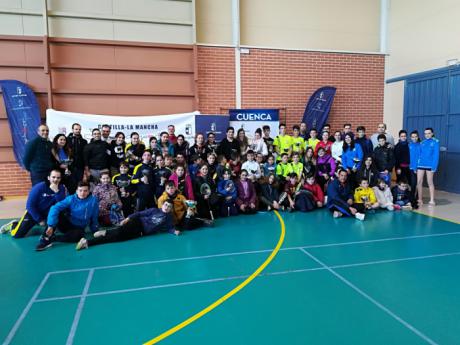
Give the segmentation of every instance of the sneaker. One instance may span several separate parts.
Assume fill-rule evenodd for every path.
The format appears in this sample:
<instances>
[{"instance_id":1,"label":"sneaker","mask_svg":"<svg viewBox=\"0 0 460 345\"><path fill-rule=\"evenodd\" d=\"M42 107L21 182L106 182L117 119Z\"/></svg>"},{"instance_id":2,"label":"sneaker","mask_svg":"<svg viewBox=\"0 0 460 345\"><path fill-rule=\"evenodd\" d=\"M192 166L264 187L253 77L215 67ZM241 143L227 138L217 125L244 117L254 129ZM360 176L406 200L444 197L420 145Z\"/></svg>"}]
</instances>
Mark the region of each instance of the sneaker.
<instances>
[{"instance_id":1,"label":"sneaker","mask_svg":"<svg viewBox=\"0 0 460 345\"><path fill-rule=\"evenodd\" d=\"M357 212L355 215L355 218L361 221L363 221L365 218L365 214Z\"/></svg>"},{"instance_id":2,"label":"sneaker","mask_svg":"<svg viewBox=\"0 0 460 345\"><path fill-rule=\"evenodd\" d=\"M47 249L52 246L52 244L49 238L45 236L41 236L39 242L39 243L36 247L36 251L43 251Z\"/></svg>"},{"instance_id":3,"label":"sneaker","mask_svg":"<svg viewBox=\"0 0 460 345\"><path fill-rule=\"evenodd\" d=\"M95 238L102 237L106 236L106 232L108 231L104 230L98 230L100 231L96 231L93 235Z\"/></svg>"},{"instance_id":4,"label":"sneaker","mask_svg":"<svg viewBox=\"0 0 460 345\"><path fill-rule=\"evenodd\" d=\"M405 210L412 210L412 206L410 204L402 206L402 209Z\"/></svg>"},{"instance_id":5,"label":"sneaker","mask_svg":"<svg viewBox=\"0 0 460 345\"><path fill-rule=\"evenodd\" d=\"M342 213L338 211L334 211L333 213L333 217L335 218L339 218L342 217L343 214Z\"/></svg>"},{"instance_id":6,"label":"sneaker","mask_svg":"<svg viewBox=\"0 0 460 345\"><path fill-rule=\"evenodd\" d=\"M389 211L393 211L394 210L394 206L393 205L389 205L385 208Z\"/></svg>"},{"instance_id":7,"label":"sneaker","mask_svg":"<svg viewBox=\"0 0 460 345\"><path fill-rule=\"evenodd\" d=\"M16 220L13 220L4 225L0 227L0 233L3 234L9 233L13 229L14 225L16 222Z\"/></svg>"},{"instance_id":8,"label":"sneaker","mask_svg":"<svg viewBox=\"0 0 460 345\"><path fill-rule=\"evenodd\" d=\"M88 248L88 244L86 239L85 238L81 238L79 242L78 242L76 246L76 250L88 249L86 248Z\"/></svg>"},{"instance_id":9,"label":"sneaker","mask_svg":"<svg viewBox=\"0 0 460 345\"><path fill-rule=\"evenodd\" d=\"M436 205L437 204L433 201L430 201L428 204L429 207L432 207Z\"/></svg>"}]
</instances>

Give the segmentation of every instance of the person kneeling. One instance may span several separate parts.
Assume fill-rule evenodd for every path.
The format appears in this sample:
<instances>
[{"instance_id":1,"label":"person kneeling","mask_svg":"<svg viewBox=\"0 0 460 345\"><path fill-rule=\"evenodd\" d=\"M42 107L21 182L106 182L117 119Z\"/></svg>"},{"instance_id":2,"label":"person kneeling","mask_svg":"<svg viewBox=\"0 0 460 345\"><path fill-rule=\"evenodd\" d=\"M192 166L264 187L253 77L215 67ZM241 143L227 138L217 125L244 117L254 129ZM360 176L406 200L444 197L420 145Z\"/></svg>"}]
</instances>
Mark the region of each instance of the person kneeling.
<instances>
[{"instance_id":1,"label":"person kneeling","mask_svg":"<svg viewBox=\"0 0 460 345\"><path fill-rule=\"evenodd\" d=\"M168 232L175 235L179 235L180 231L175 228L173 224L173 218L171 214L173 207L172 201L166 200L160 209L155 208L151 208L138 212L132 214L120 223L121 226L109 231L103 230L94 233L94 238L91 239L81 238L76 247L76 250L86 249L90 246L113 242L125 241L137 238L143 236L151 235L160 232Z\"/></svg>"},{"instance_id":2,"label":"person kneeling","mask_svg":"<svg viewBox=\"0 0 460 345\"><path fill-rule=\"evenodd\" d=\"M50 247L54 241L67 242L77 242L84 234L88 225L93 233L98 230L98 220L99 212L98 201L94 196L90 194L90 187L88 182L79 182L76 193L67 197L63 200L52 206L49 212L47 220L48 227L41 237L39 243L36 248L37 251L42 251ZM58 230L58 234L54 233Z\"/></svg>"}]
</instances>

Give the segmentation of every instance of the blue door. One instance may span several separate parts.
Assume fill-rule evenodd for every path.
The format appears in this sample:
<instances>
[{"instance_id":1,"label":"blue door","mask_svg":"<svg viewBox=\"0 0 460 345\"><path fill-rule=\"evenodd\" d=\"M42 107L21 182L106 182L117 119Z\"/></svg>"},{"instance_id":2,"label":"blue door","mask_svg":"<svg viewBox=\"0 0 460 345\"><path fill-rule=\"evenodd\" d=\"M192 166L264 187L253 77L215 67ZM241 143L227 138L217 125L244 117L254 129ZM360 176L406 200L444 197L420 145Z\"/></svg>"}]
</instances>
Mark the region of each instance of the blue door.
<instances>
[{"instance_id":1,"label":"blue door","mask_svg":"<svg viewBox=\"0 0 460 345\"><path fill-rule=\"evenodd\" d=\"M436 189L460 193L460 179L456 175L460 170L460 68L456 67L421 73L407 78L405 84L404 107L404 127L409 131L418 130L423 139L423 132L426 127L433 127L435 135L440 141L441 148L439 169L435 176Z\"/></svg>"}]
</instances>

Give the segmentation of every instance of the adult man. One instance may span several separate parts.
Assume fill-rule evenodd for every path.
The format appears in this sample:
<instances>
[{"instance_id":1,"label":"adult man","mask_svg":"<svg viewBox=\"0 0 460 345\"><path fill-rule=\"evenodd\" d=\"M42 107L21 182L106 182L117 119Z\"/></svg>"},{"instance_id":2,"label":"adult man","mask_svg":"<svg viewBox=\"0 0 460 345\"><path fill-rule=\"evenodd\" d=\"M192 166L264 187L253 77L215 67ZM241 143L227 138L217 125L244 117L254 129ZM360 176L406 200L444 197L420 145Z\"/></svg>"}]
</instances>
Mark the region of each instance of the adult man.
<instances>
[{"instance_id":1,"label":"adult man","mask_svg":"<svg viewBox=\"0 0 460 345\"><path fill-rule=\"evenodd\" d=\"M72 151L73 157L73 162L71 168L72 174L71 174L73 190L69 190L69 194L73 194L79 181L83 179L85 163L84 165L84 154L83 154L85 146L89 143L81 135L81 125L75 122L72 126L72 132L67 137L69 145Z\"/></svg>"},{"instance_id":2,"label":"adult man","mask_svg":"<svg viewBox=\"0 0 460 345\"><path fill-rule=\"evenodd\" d=\"M102 129L101 134L101 140L107 142L109 145L113 139L111 136L110 138L111 128L108 124L103 124L101 128Z\"/></svg>"},{"instance_id":3,"label":"adult man","mask_svg":"<svg viewBox=\"0 0 460 345\"><path fill-rule=\"evenodd\" d=\"M338 218L343 216L354 217L360 220L364 220L365 216L364 213L360 213L359 211L364 211L363 205L353 203L353 193L349 184L347 181L348 177L348 174L346 170L340 170L338 173L338 178L329 183L327 190L327 208L332 212L334 218Z\"/></svg>"},{"instance_id":4,"label":"adult man","mask_svg":"<svg viewBox=\"0 0 460 345\"><path fill-rule=\"evenodd\" d=\"M392 146L394 146L394 138L391 134L386 132L387 127L385 123L379 123L378 125L377 132L372 135L370 139L373 145L374 150L378 145L379 144L378 140L378 136L381 134L384 134L386 138L386 142Z\"/></svg>"},{"instance_id":5,"label":"adult man","mask_svg":"<svg viewBox=\"0 0 460 345\"><path fill-rule=\"evenodd\" d=\"M179 235L180 231L175 229L171 213L173 206L171 201L166 200L159 209L155 208L150 208L143 211L134 213L120 223L121 226L115 229L109 231L103 230L96 232L93 239L88 240L83 237L81 238L76 247L77 250L85 249L90 246L107 243L130 240L143 236L151 235L160 232L166 231L175 235Z\"/></svg>"},{"instance_id":6,"label":"adult man","mask_svg":"<svg viewBox=\"0 0 460 345\"><path fill-rule=\"evenodd\" d=\"M33 186L30 192L27 200L25 213L19 221L15 220L3 227L2 228L2 234L11 230L11 236L15 238L22 238L36 225L45 226L46 220L51 206L62 200L66 197L66 189L64 185L60 184L61 180L61 170L53 169L49 174L47 182L40 182Z\"/></svg>"},{"instance_id":7,"label":"adult man","mask_svg":"<svg viewBox=\"0 0 460 345\"><path fill-rule=\"evenodd\" d=\"M93 140L89 144L85 146L84 151L85 177L87 179L92 176L94 183L99 183L100 176L101 172L109 170L110 162L110 145L106 142L101 140L101 131L97 128L92 131Z\"/></svg>"},{"instance_id":8,"label":"adult man","mask_svg":"<svg viewBox=\"0 0 460 345\"><path fill-rule=\"evenodd\" d=\"M79 182L76 193L67 197L63 200L52 206L49 212L47 220L48 227L41 237L39 243L36 247L36 251L42 251L50 247L54 241L67 242L77 242L84 234L88 225L93 233L98 230L98 218L99 212L98 201L94 196L90 194L89 188L89 184L85 182ZM58 230L59 234L54 233Z\"/></svg>"},{"instance_id":9,"label":"adult man","mask_svg":"<svg viewBox=\"0 0 460 345\"><path fill-rule=\"evenodd\" d=\"M173 125L168 125L167 129L168 131L169 142L173 145L176 144L177 140L177 136L175 134L175 126Z\"/></svg>"},{"instance_id":10,"label":"adult man","mask_svg":"<svg viewBox=\"0 0 460 345\"><path fill-rule=\"evenodd\" d=\"M219 145L217 150L217 154L220 155L224 155L227 160L231 160L232 159L232 155L239 153L240 149L239 143L238 142L234 137L234 128L232 127L228 127L226 133L226 138L223 139Z\"/></svg>"},{"instance_id":11,"label":"adult man","mask_svg":"<svg viewBox=\"0 0 460 345\"><path fill-rule=\"evenodd\" d=\"M308 140L309 139L309 135L307 125L305 122L301 122L300 127L300 138L301 136L304 140Z\"/></svg>"},{"instance_id":12,"label":"adult man","mask_svg":"<svg viewBox=\"0 0 460 345\"><path fill-rule=\"evenodd\" d=\"M342 140L344 140L346 134L350 134L351 138L354 139L354 134L351 129L352 127L353 126L349 123L345 123L343 126L342 136Z\"/></svg>"},{"instance_id":13,"label":"adult man","mask_svg":"<svg viewBox=\"0 0 460 345\"><path fill-rule=\"evenodd\" d=\"M37 132L38 136L27 143L23 160L24 166L30 173L32 186L40 182L46 181L50 172L55 166L54 159L52 153L52 144L49 140L49 128L45 125L40 125Z\"/></svg>"}]
</instances>

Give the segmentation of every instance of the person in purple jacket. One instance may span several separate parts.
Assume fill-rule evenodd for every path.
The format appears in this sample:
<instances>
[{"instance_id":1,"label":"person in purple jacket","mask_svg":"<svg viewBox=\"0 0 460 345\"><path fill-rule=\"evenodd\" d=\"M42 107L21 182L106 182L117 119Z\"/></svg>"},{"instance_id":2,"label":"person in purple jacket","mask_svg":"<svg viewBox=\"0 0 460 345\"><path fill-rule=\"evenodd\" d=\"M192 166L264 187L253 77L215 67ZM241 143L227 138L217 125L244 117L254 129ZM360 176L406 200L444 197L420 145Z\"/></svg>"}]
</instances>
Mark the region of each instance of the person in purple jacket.
<instances>
[{"instance_id":1,"label":"person in purple jacket","mask_svg":"<svg viewBox=\"0 0 460 345\"><path fill-rule=\"evenodd\" d=\"M47 217L50 209L53 205L62 200L66 197L67 191L64 185L60 184L62 175L60 170L55 169L50 172L48 178L48 182L41 182L33 186L30 192L27 200L25 213L19 221L15 220L10 224L11 230L11 236L15 238L24 238L30 230L37 224L43 227L45 226Z\"/></svg>"},{"instance_id":2,"label":"person in purple jacket","mask_svg":"<svg viewBox=\"0 0 460 345\"><path fill-rule=\"evenodd\" d=\"M254 185L248 177L249 175L247 170L242 169L240 175L240 180L236 183L238 194L238 196L236 200L236 204L240 213L245 214L253 214L257 212L257 196Z\"/></svg>"},{"instance_id":3,"label":"person in purple jacket","mask_svg":"<svg viewBox=\"0 0 460 345\"><path fill-rule=\"evenodd\" d=\"M90 246L107 243L125 241L137 238L143 236L151 235L160 232L168 232L175 235L179 235L180 231L175 229L171 212L173 207L172 201L166 200L160 208L150 208L143 211L132 214L120 223L121 226L109 231L105 230L102 230L95 232L92 239L81 238L76 247L76 250L86 249Z\"/></svg>"}]
</instances>

